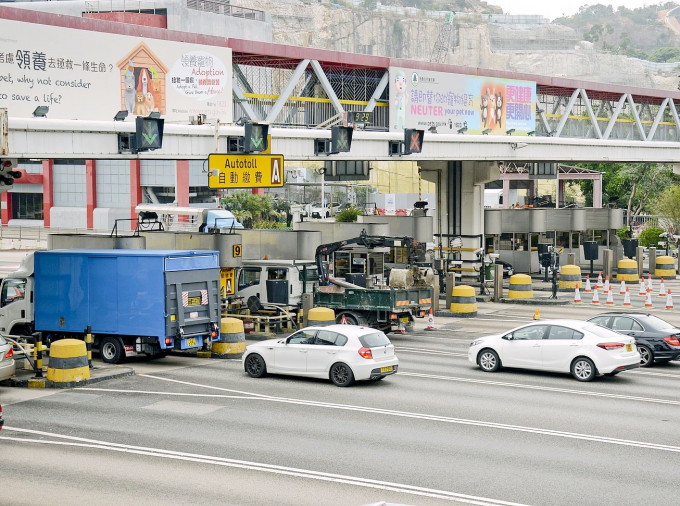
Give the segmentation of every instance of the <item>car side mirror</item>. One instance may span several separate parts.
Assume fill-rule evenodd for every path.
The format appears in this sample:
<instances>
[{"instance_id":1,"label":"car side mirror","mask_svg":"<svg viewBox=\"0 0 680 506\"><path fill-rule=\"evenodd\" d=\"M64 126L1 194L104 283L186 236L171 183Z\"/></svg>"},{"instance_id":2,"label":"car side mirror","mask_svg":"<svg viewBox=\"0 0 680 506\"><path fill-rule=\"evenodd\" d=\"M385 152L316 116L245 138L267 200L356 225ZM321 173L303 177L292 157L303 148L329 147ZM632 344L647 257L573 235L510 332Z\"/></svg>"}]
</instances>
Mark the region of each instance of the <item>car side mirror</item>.
<instances>
[{"instance_id":1,"label":"car side mirror","mask_svg":"<svg viewBox=\"0 0 680 506\"><path fill-rule=\"evenodd\" d=\"M507 340L513 340L513 335L511 334L507 334L502 337L502 339Z\"/></svg>"}]
</instances>

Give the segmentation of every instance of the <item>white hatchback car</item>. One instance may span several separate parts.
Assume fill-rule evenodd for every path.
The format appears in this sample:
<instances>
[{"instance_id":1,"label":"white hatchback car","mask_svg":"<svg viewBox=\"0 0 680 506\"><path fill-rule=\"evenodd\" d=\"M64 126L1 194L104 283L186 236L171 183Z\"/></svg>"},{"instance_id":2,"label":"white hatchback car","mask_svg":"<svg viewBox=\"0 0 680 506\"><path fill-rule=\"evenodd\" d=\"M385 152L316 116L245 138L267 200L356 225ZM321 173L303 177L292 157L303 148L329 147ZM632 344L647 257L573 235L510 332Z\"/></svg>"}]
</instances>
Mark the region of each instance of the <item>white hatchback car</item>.
<instances>
[{"instance_id":1,"label":"white hatchback car","mask_svg":"<svg viewBox=\"0 0 680 506\"><path fill-rule=\"evenodd\" d=\"M16 367L13 355L13 346L9 343L0 335L0 382L9 379L14 376Z\"/></svg>"},{"instance_id":2,"label":"white hatchback car","mask_svg":"<svg viewBox=\"0 0 680 506\"><path fill-rule=\"evenodd\" d=\"M496 372L501 366L569 373L578 381L591 381L598 375L615 375L622 371L635 368L640 366L640 355L637 350L634 338L623 335L592 323L577 320L558 319L536 321L504 333L477 338L471 343L468 354L468 360L487 372Z\"/></svg>"},{"instance_id":3,"label":"white hatchback car","mask_svg":"<svg viewBox=\"0 0 680 506\"><path fill-rule=\"evenodd\" d=\"M398 371L398 362L393 345L383 332L367 327L340 324L321 327L306 327L283 339L268 340L252 344L247 347L242 359L246 373L251 377L258 378L268 373L304 376L331 380L337 386L349 386L356 380L379 380Z\"/></svg>"}]
</instances>

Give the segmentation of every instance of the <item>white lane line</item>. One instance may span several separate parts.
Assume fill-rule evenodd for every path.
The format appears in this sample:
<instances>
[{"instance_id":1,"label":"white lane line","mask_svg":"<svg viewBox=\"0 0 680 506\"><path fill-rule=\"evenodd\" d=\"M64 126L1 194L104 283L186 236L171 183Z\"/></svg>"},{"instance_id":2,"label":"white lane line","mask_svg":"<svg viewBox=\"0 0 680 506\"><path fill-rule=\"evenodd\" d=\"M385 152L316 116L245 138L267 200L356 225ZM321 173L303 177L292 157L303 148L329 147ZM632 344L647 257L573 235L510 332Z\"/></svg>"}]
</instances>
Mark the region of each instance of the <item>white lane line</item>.
<instances>
[{"instance_id":1,"label":"white lane line","mask_svg":"<svg viewBox=\"0 0 680 506\"><path fill-rule=\"evenodd\" d=\"M371 479L269 464L161 449L157 448L127 445L53 433L13 427L6 427L2 429L43 437L50 437L64 439L68 441L51 441L23 438L0 436L1 440L29 443L72 446L152 456L153 457L171 459L278 474L350 485L447 500L470 504L481 505L521 506L521 504L453 492Z\"/></svg>"},{"instance_id":2,"label":"white lane line","mask_svg":"<svg viewBox=\"0 0 680 506\"><path fill-rule=\"evenodd\" d=\"M324 402L271 396L184 381L148 375L139 375L150 378L196 387L242 394L246 396L255 396L257 400L261 400L286 404L292 404L384 415L439 422L472 426L566 438L598 442L606 444L612 444L680 453L680 446L665 445L640 441L622 439L609 437L524 426L458 418L394 410ZM177 395L171 392L155 392L115 389L107 389L88 387L79 387L78 391L86 390L103 392L107 391L126 394L135 393L153 395ZM189 396L196 395L185 393L178 395Z\"/></svg>"},{"instance_id":3,"label":"white lane line","mask_svg":"<svg viewBox=\"0 0 680 506\"><path fill-rule=\"evenodd\" d=\"M566 393L577 395L620 399L662 404L675 405L680 405L680 401L635 396L600 392L594 392L535 385L521 384L505 382L457 377L426 374L421 373L405 372L400 369L398 373L399 376L415 377L467 383L483 384L488 385L509 387L521 389Z\"/></svg>"},{"instance_id":4,"label":"white lane line","mask_svg":"<svg viewBox=\"0 0 680 506\"><path fill-rule=\"evenodd\" d=\"M404 347L400 346L394 349L399 352L415 353L424 354L435 355L458 356L462 356L466 357L469 355L466 353L458 353L442 351L429 349Z\"/></svg>"},{"instance_id":5,"label":"white lane line","mask_svg":"<svg viewBox=\"0 0 680 506\"><path fill-rule=\"evenodd\" d=\"M680 379L680 374L676 374L660 373L656 372L644 371L635 370L633 371L628 371L628 373L642 375L656 376L663 377L668 377L678 379Z\"/></svg>"}]
</instances>

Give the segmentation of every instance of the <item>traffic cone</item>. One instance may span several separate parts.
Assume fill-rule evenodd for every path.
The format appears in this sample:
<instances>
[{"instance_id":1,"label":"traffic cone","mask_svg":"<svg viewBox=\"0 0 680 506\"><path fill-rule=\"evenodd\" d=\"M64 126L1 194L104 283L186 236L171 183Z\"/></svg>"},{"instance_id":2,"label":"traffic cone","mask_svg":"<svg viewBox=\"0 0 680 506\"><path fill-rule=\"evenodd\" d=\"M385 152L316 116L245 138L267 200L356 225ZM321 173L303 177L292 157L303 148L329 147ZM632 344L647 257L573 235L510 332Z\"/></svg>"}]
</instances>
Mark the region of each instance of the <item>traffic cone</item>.
<instances>
[{"instance_id":1,"label":"traffic cone","mask_svg":"<svg viewBox=\"0 0 680 506\"><path fill-rule=\"evenodd\" d=\"M433 331L437 329L434 326L434 318L432 308L430 308L429 313L427 326L425 330L429 331Z\"/></svg>"},{"instance_id":2,"label":"traffic cone","mask_svg":"<svg viewBox=\"0 0 680 506\"><path fill-rule=\"evenodd\" d=\"M341 320L341 324L343 324L348 325L348 321L345 314L343 314Z\"/></svg>"},{"instance_id":3,"label":"traffic cone","mask_svg":"<svg viewBox=\"0 0 680 506\"><path fill-rule=\"evenodd\" d=\"M651 274L652 273L648 274L647 285L647 289L653 291L653 286Z\"/></svg>"},{"instance_id":4,"label":"traffic cone","mask_svg":"<svg viewBox=\"0 0 680 506\"><path fill-rule=\"evenodd\" d=\"M627 288L625 282L626 281L622 279L620 286L619 294L621 295L625 295Z\"/></svg>"},{"instance_id":5,"label":"traffic cone","mask_svg":"<svg viewBox=\"0 0 680 506\"><path fill-rule=\"evenodd\" d=\"M673 302L671 293L671 289L668 289L666 300L666 309L669 310L673 309Z\"/></svg>"},{"instance_id":6,"label":"traffic cone","mask_svg":"<svg viewBox=\"0 0 680 506\"><path fill-rule=\"evenodd\" d=\"M647 290L647 295L645 303L645 308L653 308L653 305L651 295L651 290Z\"/></svg>"},{"instance_id":7,"label":"traffic cone","mask_svg":"<svg viewBox=\"0 0 680 506\"><path fill-rule=\"evenodd\" d=\"M644 278L641 277L640 280L640 285L639 296L646 296L646 291Z\"/></svg>"},{"instance_id":8,"label":"traffic cone","mask_svg":"<svg viewBox=\"0 0 680 506\"><path fill-rule=\"evenodd\" d=\"M574 303L580 303L582 302L580 294L578 284L575 288L574 299Z\"/></svg>"},{"instance_id":9,"label":"traffic cone","mask_svg":"<svg viewBox=\"0 0 680 506\"><path fill-rule=\"evenodd\" d=\"M540 320L540 313L539 309L536 309L534 315L533 320Z\"/></svg>"},{"instance_id":10,"label":"traffic cone","mask_svg":"<svg viewBox=\"0 0 680 506\"><path fill-rule=\"evenodd\" d=\"M623 306L631 306L630 296L629 291L627 286L626 290L626 294L625 292Z\"/></svg>"},{"instance_id":11,"label":"traffic cone","mask_svg":"<svg viewBox=\"0 0 680 506\"><path fill-rule=\"evenodd\" d=\"M597 283L596 288L603 288L604 284L603 286L602 272L600 271L598 276L598 280Z\"/></svg>"},{"instance_id":12,"label":"traffic cone","mask_svg":"<svg viewBox=\"0 0 680 506\"><path fill-rule=\"evenodd\" d=\"M596 287L593 292L592 304L598 304L600 303L598 294L598 290Z\"/></svg>"},{"instance_id":13,"label":"traffic cone","mask_svg":"<svg viewBox=\"0 0 680 506\"><path fill-rule=\"evenodd\" d=\"M405 328L402 321L400 320L399 319L399 323L397 331L398 334L405 334Z\"/></svg>"},{"instance_id":14,"label":"traffic cone","mask_svg":"<svg viewBox=\"0 0 680 506\"><path fill-rule=\"evenodd\" d=\"M666 295L666 290L663 277L662 277L660 282L660 286L658 296L661 297L665 297Z\"/></svg>"},{"instance_id":15,"label":"traffic cone","mask_svg":"<svg viewBox=\"0 0 680 506\"><path fill-rule=\"evenodd\" d=\"M606 305L614 305L613 295L613 291L611 290L610 289L607 293Z\"/></svg>"},{"instance_id":16,"label":"traffic cone","mask_svg":"<svg viewBox=\"0 0 680 506\"><path fill-rule=\"evenodd\" d=\"M589 275L587 275L586 280L584 291L584 292L589 293L593 292L592 291L591 282L590 284L590 279Z\"/></svg>"},{"instance_id":17,"label":"traffic cone","mask_svg":"<svg viewBox=\"0 0 680 506\"><path fill-rule=\"evenodd\" d=\"M609 276L607 274L605 281L603 289L605 293L610 291L610 287Z\"/></svg>"}]
</instances>

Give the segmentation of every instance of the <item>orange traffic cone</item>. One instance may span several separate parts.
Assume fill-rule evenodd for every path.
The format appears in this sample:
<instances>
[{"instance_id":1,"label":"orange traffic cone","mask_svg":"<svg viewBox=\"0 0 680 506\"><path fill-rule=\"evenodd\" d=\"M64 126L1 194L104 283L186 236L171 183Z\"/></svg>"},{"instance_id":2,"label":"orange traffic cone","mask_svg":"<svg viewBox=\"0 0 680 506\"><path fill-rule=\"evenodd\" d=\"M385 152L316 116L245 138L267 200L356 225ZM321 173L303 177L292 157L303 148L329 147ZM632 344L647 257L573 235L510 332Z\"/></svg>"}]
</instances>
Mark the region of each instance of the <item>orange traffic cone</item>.
<instances>
[{"instance_id":1,"label":"orange traffic cone","mask_svg":"<svg viewBox=\"0 0 680 506\"><path fill-rule=\"evenodd\" d=\"M429 331L433 331L437 329L434 326L434 318L432 308L430 308L429 313L427 326L425 330Z\"/></svg>"},{"instance_id":2,"label":"orange traffic cone","mask_svg":"<svg viewBox=\"0 0 680 506\"><path fill-rule=\"evenodd\" d=\"M402 321L400 320L399 319L399 323L397 331L398 334L405 334L405 328Z\"/></svg>"},{"instance_id":3,"label":"orange traffic cone","mask_svg":"<svg viewBox=\"0 0 680 506\"><path fill-rule=\"evenodd\" d=\"M609 290L607 293L606 305L614 305L613 294L612 290Z\"/></svg>"},{"instance_id":4,"label":"orange traffic cone","mask_svg":"<svg viewBox=\"0 0 680 506\"><path fill-rule=\"evenodd\" d=\"M598 294L598 290L596 287L593 292L592 304L598 304L600 303Z\"/></svg>"},{"instance_id":5,"label":"orange traffic cone","mask_svg":"<svg viewBox=\"0 0 680 506\"><path fill-rule=\"evenodd\" d=\"M605 293L610 291L610 285L609 276L607 274L605 281L603 289Z\"/></svg>"},{"instance_id":6,"label":"orange traffic cone","mask_svg":"<svg viewBox=\"0 0 680 506\"><path fill-rule=\"evenodd\" d=\"M661 297L665 297L666 295L666 290L663 277L662 277L660 282L660 286L658 296Z\"/></svg>"},{"instance_id":7,"label":"orange traffic cone","mask_svg":"<svg viewBox=\"0 0 680 506\"><path fill-rule=\"evenodd\" d=\"M596 288L603 288L604 284L603 286L602 272L600 270L598 277Z\"/></svg>"},{"instance_id":8,"label":"orange traffic cone","mask_svg":"<svg viewBox=\"0 0 680 506\"><path fill-rule=\"evenodd\" d=\"M341 323L342 324L348 325L348 321L345 314L342 314Z\"/></svg>"},{"instance_id":9,"label":"orange traffic cone","mask_svg":"<svg viewBox=\"0 0 680 506\"><path fill-rule=\"evenodd\" d=\"M625 295L627 287L626 288L625 280L622 279L621 281L619 293L621 295Z\"/></svg>"},{"instance_id":10,"label":"orange traffic cone","mask_svg":"<svg viewBox=\"0 0 680 506\"><path fill-rule=\"evenodd\" d=\"M629 291L627 286L626 292L624 296L624 299L623 306L631 306L630 296Z\"/></svg>"},{"instance_id":11,"label":"orange traffic cone","mask_svg":"<svg viewBox=\"0 0 680 506\"><path fill-rule=\"evenodd\" d=\"M647 290L647 295L645 303L645 308L653 308L653 305L651 295L651 290Z\"/></svg>"},{"instance_id":12,"label":"orange traffic cone","mask_svg":"<svg viewBox=\"0 0 680 506\"><path fill-rule=\"evenodd\" d=\"M534 315L533 320L540 320L540 313L539 309L536 309Z\"/></svg>"},{"instance_id":13,"label":"orange traffic cone","mask_svg":"<svg viewBox=\"0 0 680 506\"><path fill-rule=\"evenodd\" d=\"M580 303L582 302L580 294L578 284L575 288L574 299L574 303Z\"/></svg>"},{"instance_id":14,"label":"orange traffic cone","mask_svg":"<svg viewBox=\"0 0 680 506\"><path fill-rule=\"evenodd\" d=\"M589 275L587 275L586 280L584 291L584 292L589 293L593 292L592 291L591 282L590 284L590 279Z\"/></svg>"},{"instance_id":15,"label":"orange traffic cone","mask_svg":"<svg viewBox=\"0 0 680 506\"><path fill-rule=\"evenodd\" d=\"M666 309L669 310L673 309L673 302L672 298L671 289L668 289L666 301Z\"/></svg>"},{"instance_id":16,"label":"orange traffic cone","mask_svg":"<svg viewBox=\"0 0 680 506\"><path fill-rule=\"evenodd\" d=\"M640 285L639 296L646 296L646 290L644 278L641 277L640 280Z\"/></svg>"},{"instance_id":17,"label":"orange traffic cone","mask_svg":"<svg viewBox=\"0 0 680 506\"><path fill-rule=\"evenodd\" d=\"M653 286L651 274L652 273L648 274L647 285L647 289L653 291Z\"/></svg>"}]
</instances>

